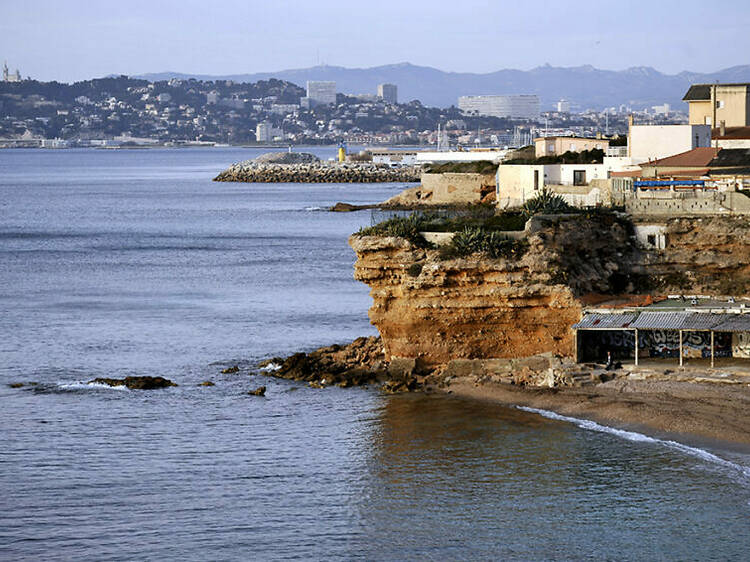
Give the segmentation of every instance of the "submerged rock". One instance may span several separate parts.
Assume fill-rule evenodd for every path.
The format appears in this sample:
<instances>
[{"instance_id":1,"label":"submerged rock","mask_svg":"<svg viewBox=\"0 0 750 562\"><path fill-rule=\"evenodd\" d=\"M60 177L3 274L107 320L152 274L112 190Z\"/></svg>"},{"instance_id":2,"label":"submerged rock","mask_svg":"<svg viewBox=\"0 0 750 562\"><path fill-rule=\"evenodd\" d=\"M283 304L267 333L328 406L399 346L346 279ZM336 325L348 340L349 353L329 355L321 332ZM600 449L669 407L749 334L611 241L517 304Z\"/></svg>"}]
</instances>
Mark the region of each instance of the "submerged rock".
<instances>
[{"instance_id":1,"label":"submerged rock","mask_svg":"<svg viewBox=\"0 0 750 562\"><path fill-rule=\"evenodd\" d=\"M226 368L221 371L222 374L233 374L239 372L239 367L237 365L230 367Z\"/></svg>"},{"instance_id":2,"label":"submerged rock","mask_svg":"<svg viewBox=\"0 0 750 562\"><path fill-rule=\"evenodd\" d=\"M149 376L130 376L123 379L103 378L97 378L89 382L89 384L102 384L114 387L117 386L124 386L130 389L146 390L164 388L173 386L177 386L177 384L168 379L159 376L155 377Z\"/></svg>"},{"instance_id":3,"label":"submerged rock","mask_svg":"<svg viewBox=\"0 0 750 562\"><path fill-rule=\"evenodd\" d=\"M7 385L11 388L20 388L24 386L24 383L20 382L16 382L14 383L10 383Z\"/></svg>"},{"instance_id":4,"label":"submerged rock","mask_svg":"<svg viewBox=\"0 0 750 562\"><path fill-rule=\"evenodd\" d=\"M215 383L211 381L206 381L199 383L198 386L208 387L213 386L215 386Z\"/></svg>"},{"instance_id":5,"label":"submerged rock","mask_svg":"<svg viewBox=\"0 0 750 562\"><path fill-rule=\"evenodd\" d=\"M260 387L254 390L248 392L249 395L258 396L265 396L266 389L265 385Z\"/></svg>"}]
</instances>

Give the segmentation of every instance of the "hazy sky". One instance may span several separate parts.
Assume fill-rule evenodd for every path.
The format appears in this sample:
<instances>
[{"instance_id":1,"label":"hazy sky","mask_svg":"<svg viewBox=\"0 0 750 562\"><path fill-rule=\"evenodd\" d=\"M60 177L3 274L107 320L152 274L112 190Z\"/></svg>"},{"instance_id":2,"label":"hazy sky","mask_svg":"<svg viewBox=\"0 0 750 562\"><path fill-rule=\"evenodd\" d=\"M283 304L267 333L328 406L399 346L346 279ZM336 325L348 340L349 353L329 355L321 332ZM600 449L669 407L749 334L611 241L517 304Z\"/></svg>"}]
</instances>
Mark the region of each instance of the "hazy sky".
<instances>
[{"instance_id":1,"label":"hazy sky","mask_svg":"<svg viewBox=\"0 0 750 562\"><path fill-rule=\"evenodd\" d=\"M684 70L709 72L750 62L750 0L557 0L505 1L379 0L369 1L295 0L236 1L154 0L92 1L70 0L0 0L0 58L26 75L43 80L74 81L115 73L132 74L165 71L205 74L236 74L309 67L319 63L351 67L367 67L406 61L450 71L488 72L505 68L529 69L547 63L556 66L594 65L599 68L618 70L633 66L649 66L672 74Z\"/></svg>"}]
</instances>

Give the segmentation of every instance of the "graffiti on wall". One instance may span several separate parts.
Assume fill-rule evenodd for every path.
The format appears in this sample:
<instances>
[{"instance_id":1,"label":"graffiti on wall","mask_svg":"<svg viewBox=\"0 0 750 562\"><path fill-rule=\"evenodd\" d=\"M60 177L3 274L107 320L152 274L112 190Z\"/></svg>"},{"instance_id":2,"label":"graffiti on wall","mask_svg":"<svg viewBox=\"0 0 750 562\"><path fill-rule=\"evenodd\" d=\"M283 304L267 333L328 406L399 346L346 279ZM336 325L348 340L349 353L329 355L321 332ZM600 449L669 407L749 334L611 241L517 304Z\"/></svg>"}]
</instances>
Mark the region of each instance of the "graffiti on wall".
<instances>
[{"instance_id":1,"label":"graffiti on wall","mask_svg":"<svg viewBox=\"0 0 750 562\"><path fill-rule=\"evenodd\" d=\"M750 358L750 333L746 332L732 334L732 357Z\"/></svg>"},{"instance_id":2,"label":"graffiti on wall","mask_svg":"<svg viewBox=\"0 0 750 562\"><path fill-rule=\"evenodd\" d=\"M634 357L634 332L629 330L615 331L604 331L590 332L586 340L586 355L595 358L606 357L607 352L611 352L613 357L619 359L630 358ZM675 330L641 330L639 334L639 356L643 358L649 357L660 358L679 358L680 339L679 332ZM711 337L710 332L683 332L683 356L687 358L711 358ZM715 357L727 357L738 356L736 350L742 349L745 357L750 357L750 334L746 334L746 339L734 341L730 333L714 333L714 351Z\"/></svg>"}]
</instances>

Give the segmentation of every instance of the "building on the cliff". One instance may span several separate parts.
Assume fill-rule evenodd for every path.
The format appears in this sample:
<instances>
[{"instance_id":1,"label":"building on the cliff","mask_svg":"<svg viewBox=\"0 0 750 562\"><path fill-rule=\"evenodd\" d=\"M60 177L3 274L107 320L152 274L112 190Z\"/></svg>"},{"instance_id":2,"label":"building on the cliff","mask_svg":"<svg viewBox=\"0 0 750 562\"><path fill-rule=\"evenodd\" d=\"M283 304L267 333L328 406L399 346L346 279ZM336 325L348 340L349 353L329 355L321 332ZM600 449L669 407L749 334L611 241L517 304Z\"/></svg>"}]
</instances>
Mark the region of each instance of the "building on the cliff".
<instances>
[{"instance_id":1,"label":"building on the cliff","mask_svg":"<svg viewBox=\"0 0 750 562\"><path fill-rule=\"evenodd\" d=\"M609 146L609 140L605 139L562 136L547 136L534 139L536 157L553 156L564 154L566 152L579 152L593 150L601 150L606 151Z\"/></svg>"},{"instance_id":2,"label":"building on the cliff","mask_svg":"<svg viewBox=\"0 0 750 562\"><path fill-rule=\"evenodd\" d=\"M750 302L740 303L731 298L723 301L692 297L677 297L641 308L595 308L584 311L582 319L572 327L575 332L576 362L605 361L610 353L612 360L631 361L636 365L648 362L676 361L681 367L687 363L715 366L717 359L726 364L741 361L746 365L750 356Z\"/></svg>"},{"instance_id":3,"label":"building on the cliff","mask_svg":"<svg viewBox=\"0 0 750 562\"><path fill-rule=\"evenodd\" d=\"M682 99L689 103L689 123L707 125L715 127L722 123L728 127L738 127L750 126L750 83L730 83L726 84L693 84Z\"/></svg>"}]
</instances>

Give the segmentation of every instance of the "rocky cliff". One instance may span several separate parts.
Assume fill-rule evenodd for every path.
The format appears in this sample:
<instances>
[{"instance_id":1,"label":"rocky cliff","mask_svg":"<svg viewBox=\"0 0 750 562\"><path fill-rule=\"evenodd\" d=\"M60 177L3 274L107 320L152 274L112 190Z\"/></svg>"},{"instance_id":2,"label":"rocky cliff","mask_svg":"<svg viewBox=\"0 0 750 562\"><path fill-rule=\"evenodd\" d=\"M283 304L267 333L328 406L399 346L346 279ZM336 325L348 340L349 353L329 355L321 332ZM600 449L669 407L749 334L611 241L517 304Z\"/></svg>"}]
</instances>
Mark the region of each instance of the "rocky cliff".
<instances>
[{"instance_id":1,"label":"rocky cliff","mask_svg":"<svg viewBox=\"0 0 750 562\"><path fill-rule=\"evenodd\" d=\"M588 215L536 217L527 225L527 249L521 257L492 259L476 254L457 259L442 259L439 250L419 247L404 238L354 235L348 241L357 254L354 277L370 286L373 303L368 315L382 336L386 357L415 357L426 367L458 359L523 357L548 352L570 357L574 349L572 325L580 319L584 302L599 295L694 293L742 296L750 287L750 226L748 219L728 217L672 219L663 223L668 246L662 250L639 247L629 218L601 212Z\"/></svg>"}]
</instances>

